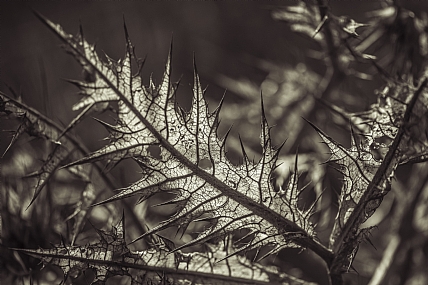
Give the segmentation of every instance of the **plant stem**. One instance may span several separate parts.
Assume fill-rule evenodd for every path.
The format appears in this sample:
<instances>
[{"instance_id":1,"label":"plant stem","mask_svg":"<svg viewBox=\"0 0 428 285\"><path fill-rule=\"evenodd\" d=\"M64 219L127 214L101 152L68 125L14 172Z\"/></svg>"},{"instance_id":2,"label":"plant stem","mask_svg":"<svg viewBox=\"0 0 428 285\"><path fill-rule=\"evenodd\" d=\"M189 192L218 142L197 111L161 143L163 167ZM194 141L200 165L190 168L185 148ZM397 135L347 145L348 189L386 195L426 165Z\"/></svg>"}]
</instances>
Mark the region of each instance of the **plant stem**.
<instances>
[{"instance_id":1,"label":"plant stem","mask_svg":"<svg viewBox=\"0 0 428 285\"><path fill-rule=\"evenodd\" d=\"M331 271L331 277L340 274L343 270L343 261L348 259L355 247L354 243L360 224L366 220L365 210L369 202L373 200L379 189L384 189L388 179L395 169L399 161L398 153L400 145L407 143L406 130L407 124L410 120L415 105L420 95L428 83L428 79L426 77L416 91L408 104L399 129L385 157L360 200L343 227L341 233L335 241L333 247L335 254L335 259L332 264ZM331 283L334 285L339 285L343 283L337 281L337 283Z\"/></svg>"}]
</instances>

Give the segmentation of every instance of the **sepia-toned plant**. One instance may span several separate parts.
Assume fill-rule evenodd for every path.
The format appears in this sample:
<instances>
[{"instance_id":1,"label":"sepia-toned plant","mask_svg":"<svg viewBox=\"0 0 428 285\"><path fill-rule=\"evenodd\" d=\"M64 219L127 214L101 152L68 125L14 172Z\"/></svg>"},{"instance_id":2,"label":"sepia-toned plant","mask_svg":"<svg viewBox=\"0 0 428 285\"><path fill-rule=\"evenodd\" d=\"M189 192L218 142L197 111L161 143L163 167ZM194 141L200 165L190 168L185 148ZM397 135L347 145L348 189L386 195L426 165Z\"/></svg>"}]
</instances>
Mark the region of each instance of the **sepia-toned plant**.
<instances>
[{"instance_id":1,"label":"sepia-toned plant","mask_svg":"<svg viewBox=\"0 0 428 285\"><path fill-rule=\"evenodd\" d=\"M319 45L327 69L323 78L303 69L282 71L278 66L270 65L268 79L278 87L270 93L256 88L245 106L238 107L245 111L234 117L243 128L252 128L248 139L260 141L260 152L237 137L228 139L229 132L219 137L222 110L234 107L220 102L214 111L210 111L198 74L195 59L191 109L185 110L176 99L177 84L172 80L173 49L171 45L164 72L159 84L152 79L145 85L140 74L144 61L137 57L125 24L125 57L117 61L97 53L94 46L85 40L82 27L76 36L69 34L59 26L35 11L36 16L63 42L65 50L72 55L84 70L85 80L68 80L79 88L82 97L72 110L81 112L64 128L12 95L0 92L0 111L3 117L18 122L7 151L19 162L19 156L31 157L32 153L16 146L16 142L25 134L39 138L43 142L44 162L32 161L13 166L5 163L2 172L2 217L4 225L38 223L35 214L50 215L50 222L42 227L47 236L50 230L59 237L54 241L38 241L33 244L8 242L13 231L6 231L2 237L2 252L13 262L8 265L9 272L25 271L21 275L36 278L29 270L39 270L43 267L60 269L64 274L54 282L105 284L111 279L120 284L318 284L319 280L306 280L281 268L272 258L289 248L310 251L321 259L330 284L344 284L344 273L354 270L353 262L362 243L369 242L373 226L366 224L392 190L397 169L401 165L417 165L420 181L411 188L409 197L394 215L397 225L391 233L396 242L383 251L391 257L418 233L421 237L412 243L420 247L427 246L426 211L419 200L427 197L426 177L428 145L428 96L425 66L426 54L426 22L392 3L372 15L380 15L368 24L361 24L348 17L333 15L324 2L302 1L294 5L275 10L272 17L287 23L293 31L306 35ZM298 146L303 130L311 132L311 139L321 138L330 154L329 165L335 165L343 180L337 199L337 216L333 219L331 206L324 196L323 180L328 170L323 162L323 154L291 152L291 147L273 143L270 119L274 120L275 130ZM376 94L378 100L367 109L351 113L333 100L341 81L348 77L368 80L372 76L359 70L359 64L368 65L381 74L385 82ZM87 117L110 109L115 118L113 123L96 119L108 132L107 145L91 153L71 131ZM321 129L312 114L318 105L327 107L324 112L334 114L336 122L349 129L350 147L343 146ZM108 172L127 158L135 161L141 169L140 179L125 187L121 187ZM371 48L377 41L412 37L413 41L401 40L394 53L405 66L399 75L396 64L390 60L377 61L378 48ZM146 221L145 215L140 213L154 197L163 197L156 207L172 207L171 215L154 225ZM393 261L383 257L369 284L380 284L392 276ZM72 202L60 204L55 193L61 186L76 194ZM254 135L255 120L245 116L255 108L259 110L259 135ZM327 240L318 236L320 224L327 224L331 231ZM240 163L232 162L225 149L241 153ZM96 225L96 210L108 220L101 225ZM405 215L413 222L417 216L418 222L403 230ZM310 188L316 198L302 200ZM45 209L38 207L41 199L48 201ZM413 254L417 247L408 246L407 254ZM397 33L404 20L407 30ZM82 274L93 277L85 281L80 280ZM416 277L421 268L413 267ZM17 203L18 197L28 197ZM326 150L319 144L315 149Z\"/></svg>"}]
</instances>

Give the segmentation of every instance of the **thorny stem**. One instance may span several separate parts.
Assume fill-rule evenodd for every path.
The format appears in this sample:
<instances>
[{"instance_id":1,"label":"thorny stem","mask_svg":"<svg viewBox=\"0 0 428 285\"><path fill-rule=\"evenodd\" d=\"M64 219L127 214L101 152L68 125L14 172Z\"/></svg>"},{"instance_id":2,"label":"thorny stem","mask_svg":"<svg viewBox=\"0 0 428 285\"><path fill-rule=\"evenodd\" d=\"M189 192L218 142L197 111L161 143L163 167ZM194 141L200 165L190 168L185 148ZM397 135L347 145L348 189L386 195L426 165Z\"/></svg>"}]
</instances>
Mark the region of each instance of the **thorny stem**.
<instances>
[{"instance_id":1,"label":"thorny stem","mask_svg":"<svg viewBox=\"0 0 428 285\"><path fill-rule=\"evenodd\" d=\"M378 189L382 189L388 178L392 173L398 163L398 155L399 147L402 142L406 132L406 127L411 117L413 109L420 95L428 83L428 79L426 77L409 102L400 127L395 138L386 155L373 178L370 182L366 190L344 226L340 234L333 245L333 249L335 254L335 258L330 269L331 270L330 275L332 279L332 285L338 285L343 284L343 280L339 277L342 271L342 267L341 260L346 259L355 248L351 248L347 242L353 235L354 237L361 223L364 222L365 216L364 212L369 202L373 199L373 195Z\"/></svg>"}]
</instances>

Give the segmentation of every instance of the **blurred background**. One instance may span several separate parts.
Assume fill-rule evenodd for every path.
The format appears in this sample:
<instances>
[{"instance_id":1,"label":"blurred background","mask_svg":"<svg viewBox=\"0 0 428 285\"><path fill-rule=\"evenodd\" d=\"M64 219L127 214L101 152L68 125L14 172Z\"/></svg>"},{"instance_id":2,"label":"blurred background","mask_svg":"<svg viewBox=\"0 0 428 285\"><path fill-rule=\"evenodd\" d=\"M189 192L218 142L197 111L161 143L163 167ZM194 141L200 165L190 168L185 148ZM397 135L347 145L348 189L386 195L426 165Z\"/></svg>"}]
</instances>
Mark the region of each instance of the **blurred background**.
<instances>
[{"instance_id":1,"label":"blurred background","mask_svg":"<svg viewBox=\"0 0 428 285\"><path fill-rule=\"evenodd\" d=\"M154 79L160 80L172 37L173 39L173 77L176 81L182 76L183 93L187 93L193 72L192 57L195 52L198 68L203 86L209 85L207 96L219 99L223 95L225 87L218 84L222 75L236 80L247 80L258 86L265 79L268 72L261 69L256 60L265 60L280 66L294 66L299 63L304 63L311 69L321 73L323 68L318 61L311 60L305 53L307 49L316 47L311 39L291 32L285 24L274 20L270 14L273 9L284 5L284 1L216 2L164 2L104 1L52 2L37 1L29 2L5 2L1 1L2 14L0 31L2 41L0 70L1 78L0 87L5 91L5 83L17 90L21 90L26 102L39 110L53 112L52 116L65 121L70 119L69 106L78 100L75 87L61 80L61 78L78 78L81 73L80 68L73 58L65 55L62 49L58 48L60 41L33 15L32 10L36 10L55 23L61 24L65 31L76 35L81 24L88 42L96 43L98 52L104 52L114 59L123 58L125 50L123 19L125 19L131 39L136 48L136 55L143 58L147 56L143 76L147 80L152 73ZM349 15L357 21L363 22L366 17L364 13L380 7L379 3L364 1L355 6L333 0L331 4L332 10L336 15ZM236 94L233 89L226 94L226 100L237 101ZM43 101L43 88L47 88L49 102Z\"/></svg>"},{"instance_id":2,"label":"blurred background","mask_svg":"<svg viewBox=\"0 0 428 285\"><path fill-rule=\"evenodd\" d=\"M313 39L291 31L287 24L273 19L271 11L295 1L213 1L206 2L120 1L40 1L14 2L0 1L0 90L10 95L10 88L22 96L23 101L63 126L67 125L77 113L70 109L80 99L77 88L62 79L83 79L82 69L75 60L61 49L59 39L34 16L33 9L61 26L67 33L77 34L81 24L88 43L96 43L97 51L117 60L125 56L124 18L137 56L146 59L142 74L144 83L148 83L151 75L155 83L161 80L171 41L173 39L173 81L180 81L177 97L181 106L189 109L193 70L192 58L194 53L203 89L207 87L206 95L211 111L215 108L226 90L222 121L219 131L221 137L233 123L229 144L230 159L238 164L240 157L239 134L248 148L248 152L256 159L259 155L260 91L264 94L266 111L269 123L276 126L272 129L274 146L287 140L284 147L282 175L286 178L293 166L295 152L299 147L301 169L305 174L302 178L302 185L312 181L310 193L302 198L311 201L326 188L317 218L320 241L327 243L337 205L337 195L341 187L340 177L334 169L319 166L329 158L328 151L313 130L309 128L302 118L310 119L333 138L347 147L350 143L349 128L335 125L337 120L328 109L311 101L310 96L315 93L326 70L325 63L308 51L320 51L319 47ZM372 68L365 67L372 80L345 78L338 89L328 99L346 110L354 112L364 110L377 100L374 91L384 83ZM327 280L321 263L313 258L312 253L291 250L283 252L274 262L296 276L326 284ZM368 18L366 13L383 7L379 1L331 1L330 6L334 15L346 15L364 24ZM360 270L348 278L352 284L366 284L383 253L369 246L361 250L362 258L355 261L354 266ZM104 145L107 132L95 121L88 118L71 132L84 141L89 150L93 151ZM112 171L122 187L139 179L139 167L133 161L122 163ZM164 218L165 208L144 211L149 223L155 224ZM416 13L426 10L427 4L416 1L402 4ZM28 141L20 141L16 152L9 152L3 160L11 164L15 153L27 148ZM0 142L0 153L4 152L10 141L10 133L2 132ZM1 130L15 129L17 123L1 120L0 125ZM392 202L387 199L384 214L388 213ZM387 242L374 238L380 249ZM108 120L111 114L102 114L101 118ZM162 197L155 198L153 204L162 201ZM294 111L285 114L285 109Z\"/></svg>"}]
</instances>

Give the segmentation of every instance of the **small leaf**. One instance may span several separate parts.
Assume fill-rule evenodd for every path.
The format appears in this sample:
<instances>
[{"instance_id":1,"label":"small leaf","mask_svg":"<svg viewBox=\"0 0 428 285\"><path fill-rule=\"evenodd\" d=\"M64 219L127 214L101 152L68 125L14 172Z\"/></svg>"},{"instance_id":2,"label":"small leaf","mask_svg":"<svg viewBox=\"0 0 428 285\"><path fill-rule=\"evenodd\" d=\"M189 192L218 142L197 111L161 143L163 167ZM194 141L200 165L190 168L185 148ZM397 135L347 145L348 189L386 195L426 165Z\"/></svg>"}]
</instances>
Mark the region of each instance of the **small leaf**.
<instances>
[{"instance_id":1,"label":"small leaf","mask_svg":"<svg viewBox=\"0 0 428 285\"><path fill-rule=\"evenodd\" d=\"M75 206L75 210L70 216L66 218L66 221L73 218L75 219L71 233L71 246L75 243L77 236L84 225L87 217L90 212L90 207L93 203L96 198L95 189L93 184L88 180L86 185L84 191L82 191L80 199Z\"/></svg>"},{"instance_id":2,"label":"small leaf","mask_svg":"<svg viewBox=\"0 0 428 285\"><path fill-rule=\"evenodd\" d=\"M342 167L338 170L343 174L344 178L343 184L339 199L339 209L331 236L330 237L330 246L332 246L341 232L350 215L358 204L365 191L377 170L380 165L380 162L376 161L368 149L364 146L358 144L353 137L351 149L346 149L324 133L314 125L309 122L313 128L317 131L325 143L329 147L331 154L331 158L328 160L336 163Z\"/></svg>"},{"instance_id":3,"label":"small leaf","mask_svg":"<svg viewBox=\"0 0 428 285\"><path fill-rule=\"evenodd\" d=\"M338 25L342 28L342 30L349 34L349 35L358 36L357 32L356 34L356 29L360 27L369 26L366 24L362 24L357 22L351 18L344 16L340 17L338 17L337 20Z\"/></svg>"},{"instance_id":4,"label":"small leaf","mask_svg":"<svg viewBox=\"0 0 428 285\"><path fill-rule=\"evenodd\" d=\"M41 169L33 173L27 175L24 177L33 177L37 178L37 181L33 197L27 207L27 209L30 207L41 192L43 188L52 176L62 163L62 162L68 158L72 154L68 150L61 145L57 144L44 162Z\"/></svg>"}]
</instances>

